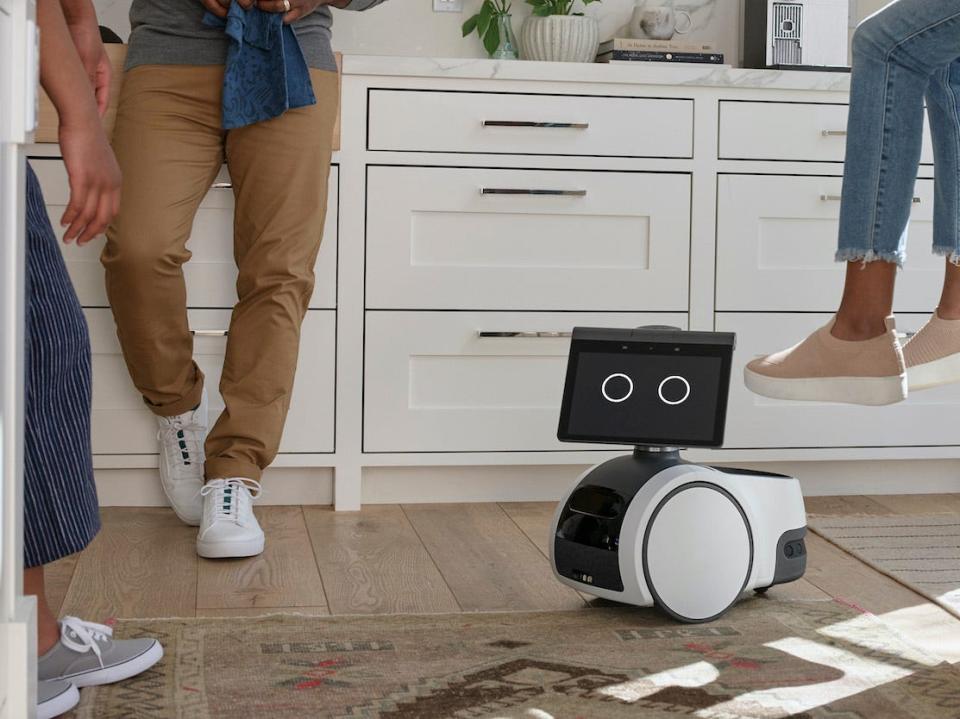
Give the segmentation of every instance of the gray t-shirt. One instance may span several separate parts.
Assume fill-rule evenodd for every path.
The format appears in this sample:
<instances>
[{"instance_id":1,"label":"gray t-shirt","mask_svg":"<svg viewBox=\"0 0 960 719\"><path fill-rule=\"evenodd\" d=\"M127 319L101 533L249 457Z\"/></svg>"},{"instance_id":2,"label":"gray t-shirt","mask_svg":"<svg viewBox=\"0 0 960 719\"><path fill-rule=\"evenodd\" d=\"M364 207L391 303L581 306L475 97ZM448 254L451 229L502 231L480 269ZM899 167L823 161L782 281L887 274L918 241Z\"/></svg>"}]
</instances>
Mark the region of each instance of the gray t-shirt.
<instances>
[{"instance_id":1,"label":"gray t-shirt","mask_svg":"<svg viewBox=\"0 0 960 719\"><path fill-rule=\"evenodd\" d=\"M202 20L205 10L200 0L133 0L130 12L131 31L126 65L127 69L146 64L220 65L225 62L228 41L222 29L203 25ZM295 22L293 26L309 67L326 70L335 70L336 66L330 42L331 36L332 16L328 6L322 4L313 13ZM385 0L352 0L345 9L364 10L379 4Z\"/></svg>"}]
</instances>

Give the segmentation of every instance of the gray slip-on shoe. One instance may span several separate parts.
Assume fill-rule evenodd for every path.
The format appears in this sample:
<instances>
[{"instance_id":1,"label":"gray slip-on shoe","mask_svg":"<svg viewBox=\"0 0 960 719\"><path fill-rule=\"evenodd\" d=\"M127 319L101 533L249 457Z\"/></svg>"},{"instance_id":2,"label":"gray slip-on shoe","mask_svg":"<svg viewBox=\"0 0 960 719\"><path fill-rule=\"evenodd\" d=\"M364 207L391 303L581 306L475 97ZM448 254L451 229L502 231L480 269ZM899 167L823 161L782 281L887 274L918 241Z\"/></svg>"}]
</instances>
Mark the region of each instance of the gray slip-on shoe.
<instances>
[{"instance_id":1,"label":"gray slip-on shoe","mask_svg":"<svg viewBox=\"0 0 960 719\"><path fill-rule=\"evenodd\" d=\"M38 678L42 680L68 680L79 688L118 682L141 673L160 661L163 656L163 648L156 639L145 639L116 640L112 638L112 629L108 626L83 621L74 617L66 617L61 622L61 640L38 660Z\"/></svg>"}]
</instances>

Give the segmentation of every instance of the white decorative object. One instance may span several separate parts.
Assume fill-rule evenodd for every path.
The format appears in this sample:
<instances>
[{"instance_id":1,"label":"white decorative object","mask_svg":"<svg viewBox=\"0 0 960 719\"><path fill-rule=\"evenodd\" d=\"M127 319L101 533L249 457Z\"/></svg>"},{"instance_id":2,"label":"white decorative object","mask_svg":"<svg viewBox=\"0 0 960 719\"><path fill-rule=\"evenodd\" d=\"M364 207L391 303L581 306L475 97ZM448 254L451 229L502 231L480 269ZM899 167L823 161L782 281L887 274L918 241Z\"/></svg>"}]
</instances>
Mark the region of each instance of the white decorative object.
<instances>
[{"instance_id":1,"label":"white decorative object","mask_svg":"<svg viewBox=\"0 0 960 719\"><path fill-rule=\"evenodd\" d=\"M564 62L593 62L597 54L599 43L599 25L595 18L588 16L570 16L552 15L543 17L533 16L527 17L522 26L520 35L521 57L525 60Z\"/></svg>"},{"instance_id":2,"label":"white decorative object","mask_svg":"<svg viewBox=\"0 0 960 719\"><path fill-rule=\"evenodd\" d=\"M638 4L634 12L630 25L630 35L634 38L648 38L658 40L670 40L676 35L683 35L690 32L694 25L691 13L681 10L676 10L671 6L664 6L651 8Z\"/></svg>"}]
</instances>

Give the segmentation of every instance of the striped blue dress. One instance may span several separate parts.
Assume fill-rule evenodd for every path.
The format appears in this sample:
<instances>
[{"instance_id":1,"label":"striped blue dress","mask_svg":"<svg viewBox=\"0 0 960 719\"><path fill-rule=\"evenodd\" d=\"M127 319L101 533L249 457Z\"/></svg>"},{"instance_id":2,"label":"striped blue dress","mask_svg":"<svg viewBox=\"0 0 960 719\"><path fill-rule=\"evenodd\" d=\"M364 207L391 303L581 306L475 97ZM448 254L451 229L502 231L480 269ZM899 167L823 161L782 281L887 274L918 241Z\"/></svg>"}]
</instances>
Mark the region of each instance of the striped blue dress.
<instances>
[{"instance_id":1,"label":"striped blue dress","mask_svg":"<svg viewBox=\"0 0 960 719\"><path fill-rule=\"evenodd\" d=\"M88 328L46 211L40 185L32 169L27 167L26 255L26 330L24 546L26 568L42 565L83 550L101 527L93 474L90 438L91 400L91 361Z\"/></svg>"}]
</instances>

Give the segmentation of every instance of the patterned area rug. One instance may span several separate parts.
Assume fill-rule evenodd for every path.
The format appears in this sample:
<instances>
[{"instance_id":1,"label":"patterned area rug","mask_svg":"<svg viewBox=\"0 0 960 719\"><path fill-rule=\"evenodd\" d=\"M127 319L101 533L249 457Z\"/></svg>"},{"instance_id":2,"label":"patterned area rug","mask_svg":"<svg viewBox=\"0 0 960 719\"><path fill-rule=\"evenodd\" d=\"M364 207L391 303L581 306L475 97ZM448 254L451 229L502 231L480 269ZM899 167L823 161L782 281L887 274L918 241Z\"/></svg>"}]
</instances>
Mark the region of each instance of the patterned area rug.
<instances>
[{"instance_id":1,"label":"patterned area rug","mask_svg":"<svg viewBox=\"0 0 960 719\"><path fill-rule=\"evenodd\" d=\"M884 573L920 593L960 618L960 517L948 515L930 515L926 516L893 516L883 517L847 516L811 519L811 527L820 535Z\"/></svg>"},{"instance_id":2,"label":"patterned area rug","mask_svg":"<svg viewBox=\"0 0 960 719\"><path fill-rule=\"evenodd\" d=\"M222 719L388 718L393 719L575 719L697 717L708 719L954 719L960 715L960 672L917 649L877 619L831 601L787 602L751 597L714 625L686 626L673 623L652 610L597 608L571 612L318 618L295 616L255 618L120 621L116 629L118 636L159 636L168 654L155 669L121 685L84 690L77 719L147 718Z\"/></svg>"}]
</instances>

